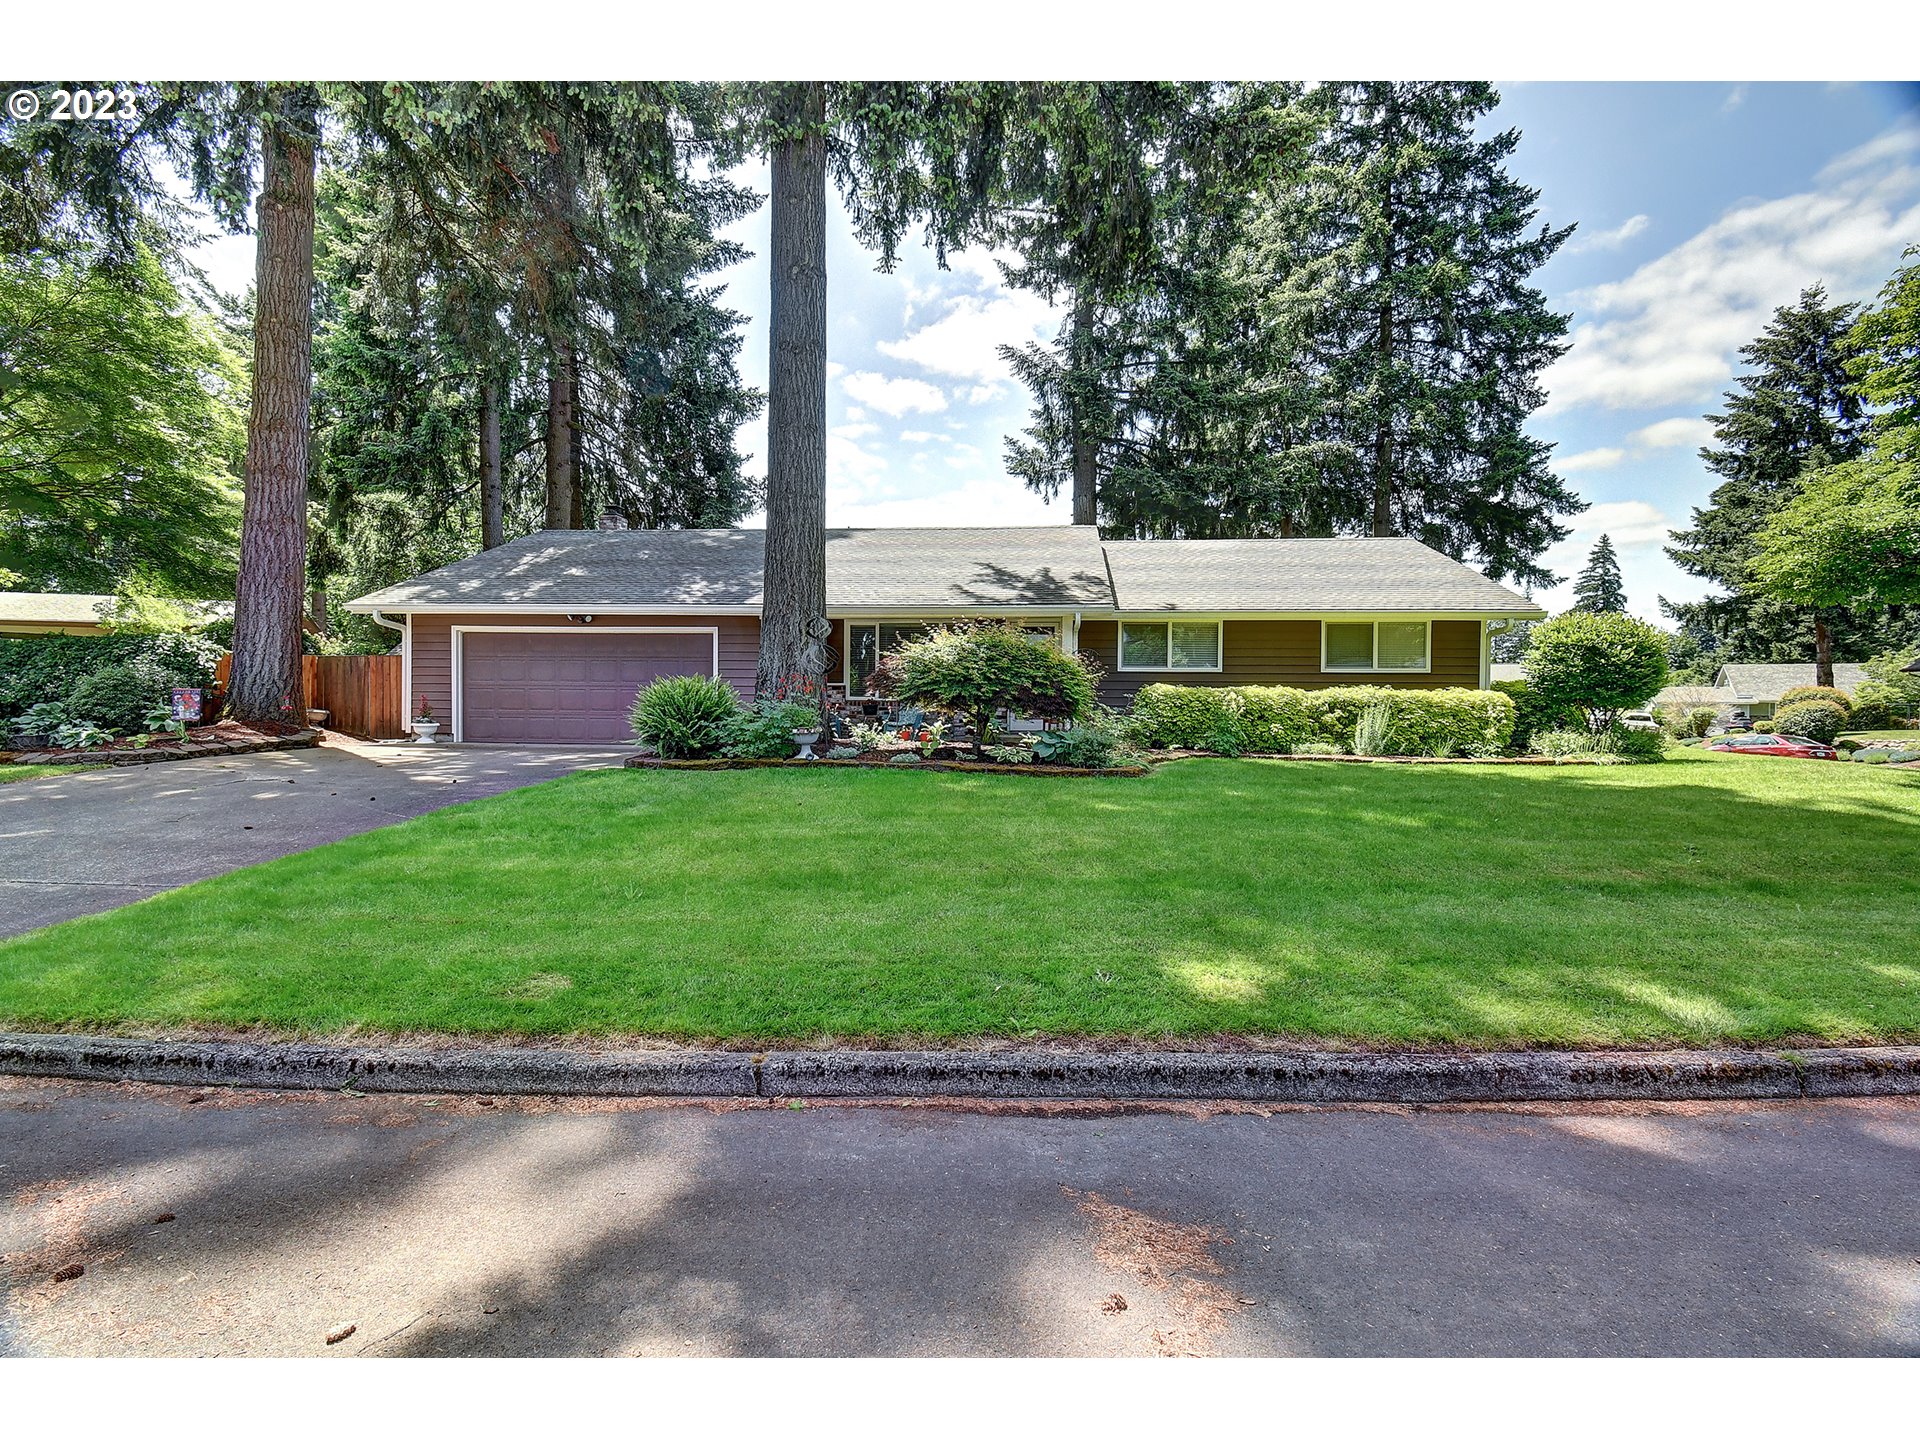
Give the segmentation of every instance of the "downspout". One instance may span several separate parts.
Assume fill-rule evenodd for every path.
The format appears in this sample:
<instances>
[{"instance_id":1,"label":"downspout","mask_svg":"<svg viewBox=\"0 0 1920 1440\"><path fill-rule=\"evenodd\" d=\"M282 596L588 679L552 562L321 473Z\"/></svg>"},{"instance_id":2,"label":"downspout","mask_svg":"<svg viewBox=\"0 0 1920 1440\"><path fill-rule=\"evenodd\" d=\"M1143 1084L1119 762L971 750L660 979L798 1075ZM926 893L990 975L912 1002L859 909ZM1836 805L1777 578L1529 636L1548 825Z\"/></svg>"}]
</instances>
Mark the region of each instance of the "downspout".
<instances>
[{"instance_id":1,"label":"downspout","mask_svg":"<svg viewBox=\"0 0 1920 1440\"><path fill-rule=\"evenodd\" d=\"M402 728L404 731L412 700L411 655L411 636L410 613L404 625L388 619L377 609L368 611L368 617L376 623L401 634L402 680Z\"/></svg>"}]
</instances>

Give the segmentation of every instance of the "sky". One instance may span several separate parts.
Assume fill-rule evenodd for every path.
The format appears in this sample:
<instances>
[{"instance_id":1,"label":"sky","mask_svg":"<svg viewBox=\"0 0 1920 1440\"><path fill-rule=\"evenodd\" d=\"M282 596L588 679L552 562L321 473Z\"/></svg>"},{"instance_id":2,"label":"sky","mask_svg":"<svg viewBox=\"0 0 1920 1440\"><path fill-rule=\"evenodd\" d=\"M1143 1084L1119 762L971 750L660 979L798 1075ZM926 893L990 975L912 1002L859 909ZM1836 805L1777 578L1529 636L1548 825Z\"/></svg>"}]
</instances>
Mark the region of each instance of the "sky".
<instances>
[{"instance_id":1,"label":"sky","mask_svg":"<svg viewBox=\"0 0 1920 1440\"><path fill-rule=\"evenodd\" d=\"M1534 278L1555 308L1571 315L1571 348L1546 374L1549 403L1529 421L1532 433L1554 444L1554 466L1590 506L1544 560L1569 582L1601 532L1619 548L1631 611L1657 620L1659 598L1696 599L1706 587L1665 558L1661 546L1713 487L1696 453L1746 342L1805 286L1822 282L1836 299L1870 300L1920 234L1920 84L1500 83L1502 101L1483 126L1522 132L1509 171L1540 191L1541 220L1579 229ZM952 254L944 272L921 245L909 243L892 273L880 274L838 208L829 221L828 523L836 525L1066 524L1066 497L1047 503L1004 472L1004 440L1024 428L1028 400L996 349L1051 338L1060 317L1035 296L1004 287L989 253ZM769 213L764 206L729 230L755 257L721 274L728 304L748 316L742 375L766 387ZM198 257L222 289L243 290L251 277L251 238L221 237ZM763 469L765 418L744 428L740 443L756 473ZM1570 584L1535 593L1550 610L1570 604ZM742 170L742 181L765 193L765 167Z\"/></svg>"}]
</instances>

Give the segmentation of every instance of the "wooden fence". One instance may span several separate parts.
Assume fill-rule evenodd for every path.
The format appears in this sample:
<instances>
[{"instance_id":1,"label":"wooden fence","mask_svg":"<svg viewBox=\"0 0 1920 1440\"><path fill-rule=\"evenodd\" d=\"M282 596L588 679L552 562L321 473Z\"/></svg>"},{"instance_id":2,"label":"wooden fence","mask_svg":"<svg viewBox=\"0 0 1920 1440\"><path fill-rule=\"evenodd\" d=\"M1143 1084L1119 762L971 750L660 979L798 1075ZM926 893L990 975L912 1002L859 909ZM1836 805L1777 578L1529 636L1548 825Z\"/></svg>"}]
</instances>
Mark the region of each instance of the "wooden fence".
<instances>
[{"instance_id":1,"label":"wooden fence","mask_svg":"<svg viewBox=\"0 0 1920 1440\"><path fill-rule=\"evenodd\" d=\"M302 680L306 707L329 711L328 728L364 738L402 738L408 733L405 722L406 697L402 689L401 659L400 655L302 655ZM231 655L225 655L216 666L216 684L225 689L231 666Z\"/></svg>"}]
</instances>

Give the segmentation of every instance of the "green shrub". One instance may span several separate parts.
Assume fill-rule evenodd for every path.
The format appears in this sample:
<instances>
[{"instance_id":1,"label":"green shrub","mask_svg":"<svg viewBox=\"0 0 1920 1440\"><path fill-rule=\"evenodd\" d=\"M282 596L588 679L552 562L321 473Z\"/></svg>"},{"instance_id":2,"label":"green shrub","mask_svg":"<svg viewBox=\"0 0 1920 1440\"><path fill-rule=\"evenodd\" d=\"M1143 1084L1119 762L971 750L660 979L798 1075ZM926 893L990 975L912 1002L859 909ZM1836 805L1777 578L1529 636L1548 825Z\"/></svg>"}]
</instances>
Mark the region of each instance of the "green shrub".
<instances>
[{"instance_id":1,"label":"green shrub","mask_svg":"<svg viewBox=\"0 0 1920 1440\"><path fill-rule=\"evenodd\" d=\"M1675 739L1701 738L1705 736L1717 717L1717 710L1710 706L1663 705L1658 709L1656 717L1665 733Z\"/></svg>"},{"instance_id":2,"label":"green shrub","mask_svg":"<svg viewBox=\"0 0 1920 1440\"><path fill-rule=\"evenodd\" d=\"M1364 707L1356 721L1352 749L1356 756L1379 756L1393 753L1394 719L1392 708L1384 702L1374 702Z\"/></svg>"},{"instance_id":3,"label":"green shrub","mask_svg":"<svg viewBox=\"0 0 1920 1440\"><path fill-rule=\"evenodd\" d=\"M1041 732L1035 736L1031 748L1031 758L1034 763L1084 769L1105 769L1115 764L1116 736L1106 727L1093 724Z\"/></svg>"},{"instance_id":4,"label":"green shrub","mask_svg":"<svg viewBox=\"0 0 1920 1440\"><path fill-rule=\"evenodd\" d=\"M1808 700L1777 708L1772 722L1775 732L1802 736L1830 744L1847 724L1847 713L1837 705L1827 700Z\"/></svg>"},{"instance_id":5,"label":"green shrub","mask_svg":"<svg viewBox=\"0 0 1920 1440\"><path fill-rule=\"evenodd\" d=\"M124 664L107 666L93 672L75 686L67 704L70 713L79 719L119 733L145 733L148 712L167 704L178 677L150 659L140 658Z\"/></svg>"},{"instance_id":6,"label":"green shrub","mask_svg":"<svg viewBox=\"0 0 1920 1440\"><path fill-rule=\"evenodd\" d=\"M1802 702L1818 700L1834 704L1845 714L1850 714L1853 707L1852 699L1846 692L1837 688L1815 684L1790 687L1781 696L1778 702L1778 709Z\"/></svg>"},{"instance_id":7,"label":"green shrub","mask_svg":"<svg viewBox=\"0 0 1920 1440\"><path fill-rule=\"evenodd\" d=\"M1524 680L1494 682L1491 690L1508 695L1514 709L1514 720L1508 744L1517 750L1528 751L1536 731L1570 728L1581 721L1579 713L1571 707L1551 701L1540 695Z\"/></svg>"},{"instance_id":8,"label":"green shrub","mask_svg":"<svg viewBox=\"0 0 1920 1440\"><path fill-rule=\"evenodd\" d=\"M82 681L99 670L145 660L173 677L171 685L209 688L223 647L198 634L111 634L75 635L0 636L0 716L16 715L41 702L64 703Z\"/></svg>"},{"instance_id":9,"label":"green shrub","mask_svg":"<svg viewBox=\"0 0 1920 1440\"><path fill-rule=\"evenodd\" d=\"M1290 754L1301 756L1336 756L1348 753L1344 747L1336 743L1317 741L1304 741L1292 747Z\"/></svg>"},{"instance_id":10,"label":"green shrub","mask_svg":"<svg viewBox=\"0 0 1920 1440\"><path fill-rule=\"evenodd\" d=\"M703 758L716 753L725 738L727 726L741 711L733 686L717 677L697 676L663 677L638 691L629 716L634 735L667 759Z\"/></svg>"},{"instance_id":11,"label":"green shrub","mask_svg":"<svg viewBox=\"0 0 1920 1440\"><path fill-rule=\"evenodd\" d=\"M1143 687L1136 695L1130 709L1139 743L1159 748L1209 749L1208 740L1232 735L1240 751L1248 748L1242 715L1247 703L1243 692L1227 687L1154 684Z\"/></svg>"},{"instance_id":12,"label":"green shrub","mask_svg":"<svg viewBox=\"0 0 1920 1440\"><path fill-rule=\"evenodd\" d=\"M995 714L1003 710L1049 722L1077 721L1092 711L1095 701L1095 674L1081 657L1061 652L1057 645L1008 621L941 627L898 644L875 674L875 685L912 704L969 719L975 755L978 759Z\"/></svg>"},{"instance_id":13,"label":"green shrub","mask_svg":"<svg viewBox=\"0 0 1920 1440\"><path fill-rule=\"evenodd\" d=\"M1643 704L1659 691L1667 681L1666 636L1654 627L1617 612L1569 612L1534 627L1524 661L1529 685L1546 701L1583 710L1590 730L1599 733L1609 729L1621 712Z\"/></svg>"},{"instance_id":14,"label":"green shrub","mask_svg":"<svg viewBox=\"0 0 1920 1440\"><path fill-rule=\"evenodd\" d=\"M1867 682L1856 696L1848 718L1848 727L1857 730L1873 730L1894 728L1898 722L1891 703L1879 695L1872 682Z\"/></svg>"},{"instance_id":15,"label":"green shrub","mask_svg":"<svg viewBox=\"0 0 1920 1440\"><path fill-rule=\"evenodd\" d=\"M1239 702L1233 724L1224 728L1232 731L1237 725L1239 752L1288 754L1295 745L1311 739L1314 731L1305 691L1287 687L1247 686L1224 692L1236 696ZM1197 748L1220 749L1217 745L1207 744Z\"/></svg>"},{"instance_id":16,"label":"green shrub","mask_svg":"<svg viewBox=\"0 0 1920 1440\"><path fill-rule=\"evenodd\" d=\"M746 708L737 710L723 725L719 748L721 754L730 758L774 759L792 757L798 750L791 736L794 730L818 729L821 723L818 705L810 701L763 698Z\"/></svg>"},{"instance_id":17,"label":"green shrub","mask_svg":"<svg viewBox=\"0 0 1920 1440\"><path fill-rule=\"evenodd\" d=\"M1882 749L1862 749L1853 753L1851 757L1855 762L1872 765L1889 763L1892 757L1893 752Z\"/></svg>"},{"instance_id":18,"label":"green shrub","mask_svg":"<svg viewBox=\"0 0 1920 1440\"><path fill-rule=\"evenodd\" d=\"M1623 763L1647 763L1661 760L1664 756L1665 738L1659 731L1639 730L1616 724L1599 733L1585 728L1567 728L1543 731L1533 737L1533 752L1554 760L1588 757Z\"/></svg>"},{"instance_id":19,"label":"green shrub","mask_svg":"<svg viewBox=\"0 0 1920 1440\"><path fill-rule=\"evenodd\" d=\"M1385 707L1398 754L1487 753L1507 746L1515 725L1515 704L1508 694L1461 688L1420 690L1375 686L1349 686L1304 690L1282 687L1213 687L1158 685L1145 686L1135 698L1131 719L1137 743L1159 747L1203 749L1219 753L1300 753L1300 745L1316 742L1348 747L1363 714L1371 706Z\"/></svg>"}]
</instances>

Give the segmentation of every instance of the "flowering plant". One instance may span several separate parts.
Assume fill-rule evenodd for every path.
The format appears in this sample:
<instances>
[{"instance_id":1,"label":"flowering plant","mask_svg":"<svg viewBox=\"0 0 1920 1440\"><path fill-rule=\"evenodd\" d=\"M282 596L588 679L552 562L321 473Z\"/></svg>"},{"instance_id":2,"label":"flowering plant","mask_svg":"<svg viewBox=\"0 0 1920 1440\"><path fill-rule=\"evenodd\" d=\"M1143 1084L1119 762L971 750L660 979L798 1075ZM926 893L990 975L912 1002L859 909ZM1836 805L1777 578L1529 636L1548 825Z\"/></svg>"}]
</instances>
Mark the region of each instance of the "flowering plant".
<instances>
[{"instance_id":1,"label":"flowering plant","mask_svg":"<svg viewBox=\"0 0 1920 1440\"><path fill-rule=\"evenodd\" d=\"M427 697L423 694L419 698L415 719L422 722L433 722L437 718L431 710Z\"/></svg>"}]
</instances>

